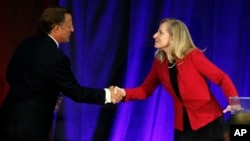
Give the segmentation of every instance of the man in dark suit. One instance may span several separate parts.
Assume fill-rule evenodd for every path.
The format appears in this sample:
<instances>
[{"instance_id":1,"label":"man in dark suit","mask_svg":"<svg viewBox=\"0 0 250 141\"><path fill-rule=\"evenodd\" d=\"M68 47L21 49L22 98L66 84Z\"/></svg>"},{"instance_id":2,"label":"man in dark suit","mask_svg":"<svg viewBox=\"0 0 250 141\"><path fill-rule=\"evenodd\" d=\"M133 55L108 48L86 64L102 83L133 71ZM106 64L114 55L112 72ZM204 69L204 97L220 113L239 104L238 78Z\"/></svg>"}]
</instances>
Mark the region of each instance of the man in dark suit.
<instances>
[{"instance_id":1,"label":"man in dark suit","mask_svg":"<svg viewBox=\"0 0 250 141\"><path fill-rule=\"evenodd\" d=\"M6 77L10 87L9 92L2 106L0 116L0 140L2 141L6 140L9 141L13 140L18 141L48 141L49 135L53 118L53 113L58 96L61 92L66 96L77 102L82 102L94 104L100 104L100 105L111 102L116 103L122 99L123 97L113 93L113 86L104 89L90 88L80 86L76 80L70 68L71 68L69 58L64 55L58 48L59 43L69 42L70 36L74 30L73 28L72 17L69 11L64 8L47 8L40 17L40 24L43 34L34 37L30 37L24 40L19 44L10 61L7 71L7 77Z\"/></svg>"}]
</instances>

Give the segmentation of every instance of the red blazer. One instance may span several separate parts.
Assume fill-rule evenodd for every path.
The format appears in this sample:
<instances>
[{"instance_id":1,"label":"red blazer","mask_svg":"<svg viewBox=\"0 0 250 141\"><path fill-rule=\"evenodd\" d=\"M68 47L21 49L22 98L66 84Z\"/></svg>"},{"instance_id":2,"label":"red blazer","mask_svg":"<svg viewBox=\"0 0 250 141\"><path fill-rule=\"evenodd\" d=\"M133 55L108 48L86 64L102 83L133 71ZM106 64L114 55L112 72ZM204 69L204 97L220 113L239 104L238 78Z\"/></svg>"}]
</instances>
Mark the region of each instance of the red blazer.
<instances>
[{"instance_id":1,"label":"red blazer","mask_svg":"<svg viewBox=\"0 0 250 141\"><path fill-rule=\"evenodd\" d=\"M222 115L222 109L211 92L208 85L207 86L206 78L213 82L221 87L227 99L231 96L238 96L238 92L230 79L227 74L226 74L207 59L201 51L197 49L195 49L188 54L187 54L185 58L181 60L176 60L176 65L178 72L177 79L181 96L183 100L183 103L179 100L172 87L167 66L169 62L165 61L162 63L155 59L152 66L151 70L141 86L134 88L129 88L125 89L126 93L125 101L136 99L144 99L151 95L158 85L161 83L163 86L173 98L174 104L175 122L174 124L176 129L183 130L183 106L186 107L192 129L196 130L212 121Z\"/></svg>"}]
</instances>

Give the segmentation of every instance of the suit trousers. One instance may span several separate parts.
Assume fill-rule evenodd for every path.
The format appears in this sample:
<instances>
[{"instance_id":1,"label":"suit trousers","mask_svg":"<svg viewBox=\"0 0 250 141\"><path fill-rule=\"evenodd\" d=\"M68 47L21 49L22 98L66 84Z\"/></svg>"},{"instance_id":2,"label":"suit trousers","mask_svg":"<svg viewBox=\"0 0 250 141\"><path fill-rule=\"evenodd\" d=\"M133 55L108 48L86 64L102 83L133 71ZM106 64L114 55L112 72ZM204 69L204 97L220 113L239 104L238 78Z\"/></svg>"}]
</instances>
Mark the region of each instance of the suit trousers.
<instances>
[{"instance_id":1,"label":"suit trousers","mask_svg":"<svg viewBox=\"0 0 250 141\"><path fill-rule=\"evenodd\" d=\"M27 141L27 140L14 136L5 134L0 134L0 140L3 141Z\"/></svg>"}]
</instances>

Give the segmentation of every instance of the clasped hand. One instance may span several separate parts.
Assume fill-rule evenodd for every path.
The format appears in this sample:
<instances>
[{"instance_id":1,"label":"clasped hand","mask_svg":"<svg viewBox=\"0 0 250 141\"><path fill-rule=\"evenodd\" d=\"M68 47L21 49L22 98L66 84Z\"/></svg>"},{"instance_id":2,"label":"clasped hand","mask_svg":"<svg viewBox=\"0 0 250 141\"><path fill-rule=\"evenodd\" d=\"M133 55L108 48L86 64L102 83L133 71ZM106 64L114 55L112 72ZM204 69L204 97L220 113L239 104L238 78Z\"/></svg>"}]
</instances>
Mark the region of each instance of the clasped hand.
<instances>
[{"instance_id":1,"label":"clasped hand","mask_svg":"<svg viewBox=\"0 0 250 141\"><path fill-rule=\"evenodd\" d=\"M126 96L126 93L124 89L122 88L117 87L119 86L110 86L109 89L111 93L111 101L114 105L115 104L121 101L123 98L124 97Z\"/></svg>"}]
</instances>

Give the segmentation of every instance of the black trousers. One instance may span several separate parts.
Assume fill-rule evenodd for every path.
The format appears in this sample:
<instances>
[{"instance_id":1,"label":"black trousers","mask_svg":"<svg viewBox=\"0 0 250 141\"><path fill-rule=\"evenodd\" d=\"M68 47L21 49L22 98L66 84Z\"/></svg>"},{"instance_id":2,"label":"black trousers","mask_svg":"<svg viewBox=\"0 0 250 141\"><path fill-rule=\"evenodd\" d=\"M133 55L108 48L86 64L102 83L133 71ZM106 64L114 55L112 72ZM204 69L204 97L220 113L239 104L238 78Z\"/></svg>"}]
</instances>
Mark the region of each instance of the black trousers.
<instances>
[{"instance_id":1,"label":"black trousers","mask_svg":"<svg viewBox=\"0 0 250 141\"><path fill-rule=\"evenodd\" d=\"M18 137L14 135L12 135L0 133L0 141L49 141L49 139L40 139L42 138L34 139L29 139Z\"/></svg>"},{"instance_id":2,"label":"black trousers","mask_svg":"<svg viewBox=\"0 0 250 141\"><path fill-rule=\"evenodd\" d=\"M3 141L27 141L27 140L14 136L5 134L0 134L0 140Z\"/></svg>"},{"instance_id":3,"label":"black trousers","mask_svg":"<svg viewBox=\"0 0 250 141\"><path fill-rule=\"evenodd\" d=\"M190 124L189 126L187 125L184 126L184 131L180 131L176 129L174 131L174 141L224 141L224 137L225 121L223 116L222 116L211 122L205 126L195 131L191 129Z\"/></svg>"}]
</instances>

